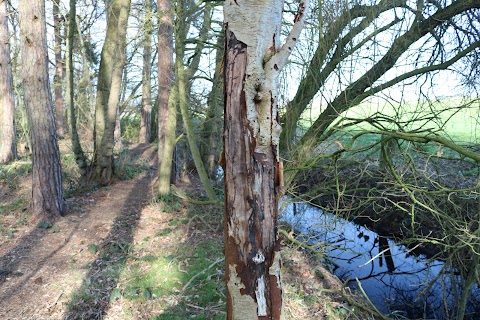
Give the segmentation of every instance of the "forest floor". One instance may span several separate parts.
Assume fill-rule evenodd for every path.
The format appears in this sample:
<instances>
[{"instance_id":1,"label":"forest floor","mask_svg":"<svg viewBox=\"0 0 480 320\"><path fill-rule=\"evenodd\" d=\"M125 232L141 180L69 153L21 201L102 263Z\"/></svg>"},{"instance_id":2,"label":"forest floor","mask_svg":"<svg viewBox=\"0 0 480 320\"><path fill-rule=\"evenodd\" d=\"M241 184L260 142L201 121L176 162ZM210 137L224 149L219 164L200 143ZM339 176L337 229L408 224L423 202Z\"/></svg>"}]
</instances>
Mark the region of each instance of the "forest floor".
<instances>
[{"instance_id":1,"label":"forest floor","mask_svg":"<svg viewBox=\"0 0 480 320\"><path fill-rule=\"evenodd\" d=\"M65 179L76 192L69 192L67 200L69 209L65 217L57 221L53 226L40 224L36 218L29 216L28 203L31 176L25 161L0 168L0 319L225 319L225 291L223 269L222 205L194 205L172 195L161 199L156 196L156 151L153 145L135 144L117 158L122 160L120 173L130 177L103 188L87 188L76 185L75 179ZM285 243L283 251L284 269L285 312L288 319L376 319L364 310L370 308L358 296L351 293L314 258L293 245ZM178 187L191 196L195 190L191 183Z\"/></svg>"}]
</instances>

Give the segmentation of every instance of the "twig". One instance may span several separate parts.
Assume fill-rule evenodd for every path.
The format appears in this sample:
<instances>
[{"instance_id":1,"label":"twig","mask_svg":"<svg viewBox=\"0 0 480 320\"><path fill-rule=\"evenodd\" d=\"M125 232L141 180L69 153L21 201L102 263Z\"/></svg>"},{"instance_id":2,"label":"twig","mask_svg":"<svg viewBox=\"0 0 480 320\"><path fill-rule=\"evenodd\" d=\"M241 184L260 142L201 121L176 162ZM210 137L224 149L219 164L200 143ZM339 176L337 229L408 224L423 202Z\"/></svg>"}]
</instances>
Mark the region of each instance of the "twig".
<instances>
[{"instance_id":1,"label":"twig","mask_svg":"<svg viewBox=\"0 0 480 320\"><path fill-rule=\"evenodd\" d=\"M346 289L350 289L348 287L344 287L344 290L321 289L320 290L321 293L327 293L340 295L341 297L347 301L347 303L353 306L361 309L369 313L370 314L382 319L383 320L389 320L389 318L385 316L381 313L374 307L374 309L371 308L367 306L363 303L358 302L347 294L348 293L342 292ZM368 301L371 305L371 301L367 298Z\"/></svg>"},{"instance_id":2,"label":"twig","mask_svg":"<svg viewBox=\"0 0 480 320\"><path fill-rule=\"evenodd\" d=\"M387 251L391 250L389 249L391 248L386 248L388 249L385 249L380 252L376 255L374 256L369 260L363 264L358 266L358 268L364 267L365 266Z\"/></svg>"},{"instance_id":3,"label":"twig","mask_svg":"<svg viewBox=\"0 0 480 320\"><path fill-rule=\"evenodd\" d=\"M202 307L187 303L186 305L192 308L193 308L205 311L211 311L209 310L216 312L216 313L220 313L224 314L227 313L221 310L213 310L213 309L221 306L224 304L218 304L220 305L213 306L206 308Z\"/></svg>"},{"instance_id":4,"label":"twig","mask_svg":"<svg viewBox=\"0 0 480 320\"><path fill-rule=\"evenodd\" d=\"M193 204L204 205L216 205L221 204L221 201L217 200L196 200L189 197L180 190L172 185L172 191L175 195L181 199Z\"/></svg>"},{"instance_id":5,"label":"twig","mask_svg":"<svg viewBox=\"0 0 480 320\"><path fill-rule=\"evenodd\" d=\"M316 256L327 261L333 265L338 268L339 267L337 263L335 263L332 259L325 255L319 252L318 251L315 247L307 244L298 240L285 231L287 230L279 229L279 233L284 236L287 240L294 244L311 252L312 253Z\"/></svg>"},{"instance_id":6,"label":"twig","mask_svg":"<svg viewBox=\"0 0 480 320\"><path fill-rule=\"evenodd\" d=\"M204 273L211 268L219 263L224 261L225 258L223 257L219 259L218 259L211 264L206 268L195 275L186 283L182 289L182 291L185 291L190 285L193 281L195 279Z\"/></svg>"},{"instance_id":7,"label":"twig","mask_svg":"<svg viewBox=\"0 0 480 320\"><path fill-rule=\"evenodd\" d=\"M63 292L64 294L63 289L57 296L54 302L48 306L47 305L47 310L50 311L50 309L51 309L56 305L63 294Z\"/></svg>"},{"instance_id":8,"label":"twig","mask_svg":"<svg viewBox=\"0 0 480 320\"><path fill-rule=\"evenodd\" d=\"M360 280L357 279L359 278L356 278L357 284L360 290L364 297L367 301L373 308L373 309L377 315L378 316L379 316L383 319L388 320L388 317L385 317L376 307L369 298L367 294L365 292L361 284Z\"/></svg>"},{"instance_id":9,"label":"twig","mask_svg":"<svg viewBox=\"0 0 480 320\"><path fill-rule=\"evenodd\" d=\"M216 233L218 228L215 228L215 229L208 224L202 217L198 215L194 215L189 221L187 224L187 230L191 229L190 228L190 224L195 220L193 219L198 219L202 221L213 233Z\"/></svg>"}]
</instances>

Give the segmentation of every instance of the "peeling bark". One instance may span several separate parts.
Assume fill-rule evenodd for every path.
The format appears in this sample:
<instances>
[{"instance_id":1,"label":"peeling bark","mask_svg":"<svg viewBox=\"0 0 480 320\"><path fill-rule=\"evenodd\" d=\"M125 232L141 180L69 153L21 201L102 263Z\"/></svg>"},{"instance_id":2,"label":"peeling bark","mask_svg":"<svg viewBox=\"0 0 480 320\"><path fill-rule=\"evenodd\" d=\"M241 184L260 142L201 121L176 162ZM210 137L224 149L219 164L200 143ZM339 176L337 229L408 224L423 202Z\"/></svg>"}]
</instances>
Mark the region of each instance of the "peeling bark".
<instances>
[{"instance_id":1,"label":"peeling bark","mask_svg":"<svg viewBox=\"0 0 480 320\"><path fill-rule=\"evenodd\" d=\"M280 270L281 262L279 253L280 245L277 234L278 214L278 202L281 195L282 169L278 153L278 147L281 128L278 122L277 91L279 73L284 66L302 28L308 2L301 0L292 31L282 47L279 43L283 4L283 0L239 1L227 2L224 7L225 19L224 95L225 99L224 160L225 186L225 252L227 295L227 319L280 319L282 311L282 290Z\"/></svg>"}]
</instances>

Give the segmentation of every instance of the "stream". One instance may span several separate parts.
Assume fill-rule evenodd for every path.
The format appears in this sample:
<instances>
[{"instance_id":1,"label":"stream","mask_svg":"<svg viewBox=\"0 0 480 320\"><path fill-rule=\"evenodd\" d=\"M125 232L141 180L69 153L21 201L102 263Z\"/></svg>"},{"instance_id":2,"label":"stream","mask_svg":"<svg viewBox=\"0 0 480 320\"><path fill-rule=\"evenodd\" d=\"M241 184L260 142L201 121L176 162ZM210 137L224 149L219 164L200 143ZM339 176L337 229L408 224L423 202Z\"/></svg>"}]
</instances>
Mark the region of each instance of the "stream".
<instances>
[{"instance_id":1,"label":"stream","mask_svg":"<svg viewBox=\"0 0 480 320\"><path fill-rule=\"evenodd\" d=\"M455 319L456 307L461 295L461 278L450 268L440 261L431 261L423 256L414 256L406 246L397 244L391 239L381 237L372 231L331 214L326 214L319 209L305 203L289 203L281 213L281 220L291 225L297 233L297 239L306 241L310 244L322 243L326 254L333 263L325 262L329 266L331 271L342 280L349 280L348 284L351 288L362 289L378 310L384 314L394 318L409 319ZM465 319L480 319L480 291L477 285L473 287L467 306Z\"/></svg>"}]
</instances>

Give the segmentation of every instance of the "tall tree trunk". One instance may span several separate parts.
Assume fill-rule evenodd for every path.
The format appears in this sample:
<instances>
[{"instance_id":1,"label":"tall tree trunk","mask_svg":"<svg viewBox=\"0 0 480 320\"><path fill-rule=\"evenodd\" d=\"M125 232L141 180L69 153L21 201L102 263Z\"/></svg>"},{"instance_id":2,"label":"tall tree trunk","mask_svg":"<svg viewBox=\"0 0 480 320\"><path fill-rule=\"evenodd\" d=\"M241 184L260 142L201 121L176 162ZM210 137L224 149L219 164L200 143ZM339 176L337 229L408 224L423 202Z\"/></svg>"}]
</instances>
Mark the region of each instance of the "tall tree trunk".
<instances>
[{"instance_id":1,"label":"tall tree trunk","mask_svg":"<svg viewBox=\"0 0 480 320\"><path fill-rule=\"evenodd\" d=\"M141 119L139 137L139 142L151 142L151 115L152 111L151 92L151 48L153 27L152 18L152 0L145 0L145 15L144 26L143 57L142 92Z\"/></svg>"},{"instance_id":2,"label":"tall tree trunk","mask_svg":"<svg viewBox=\"0 0 480 320\"><path fill-rule=\"evenodd\" d=\"M217 198L212 187L204 166L196 141L192 123L188 111L188 100L186 88L185 72L183 64L183 45L180 40L176 42L176 57L175 62L178 88L179 104L188 142L194 163L201 182L209 200L214 202Z\"/></svg>"},{"instance_id":3,"label":"tall tree trunk","mask_svg":"<svg viewBox=\"0 0 480 320\"><path fill-rule=\"evenodd\" d=\"M52 221L65 212L65 201L63 195L61 164L56 131L53 112L53 107L49 84L46 33L45 4L44 0L19 0L20 29L22 36L22 78L24 98L30 130L30 137L32 145L32 199L31 204L34 214L41 214L45 220Z\"/></svg>"},{"instance_id":4,"label":"tall tree trunk","mask_svg":"<svg viewBox=\"0 0 480 320\"><path fill-rule=\"evenodd\" d=\"M221 76L223 65L224 39L223 35L217 38L216 64L212 87L212 90L209 94L207 101L208 108L205 120L202 127L202 141L201 150L203 162L206 164L207 173L211 179L215 178L217 170L218 156L222 147L220 142L221 130L221 122L223 114L223 80Z\"/></svg>"},{"instance_id":5,"label":"tall tree trunk","mask_svg":"<svg viewBox=\"0 0 480 320\"><path fill-rule=\"evenodd\" d=\"M20 129L17 133L18 137L16 141L21 143L20 149L17 149L17 153L21 153L24 154L31 150L31 145L29 133L29 128L25 106L23 102L23 97L20 91L21 83L21 77L19 67L21 65L20 54L21 49L19 32L17 32L18 24L18 15L10 15L10 24L12 28L11 36L12 34L12 61L13 87L17 109L20 113L20 117L16 119L16 124L19 125Z\"/></svg>"},{"instance_id":6,"label":"tall tree trunk","mask_svg":"<svg viewBox=\"0 0 480 320\"><path fill-rule=\"evenodd\" d=\"M204 166L196 140L194 131L188 108L189 94L191 90L191 78L198 69L201 55L211 24L211 6L206 4L203 10L203 22L200 34L199 42L196 46L194 55L189 59L190 64L187 69L184 65L185 43L189 28L187 13L188 7L184 0L177 3L175 10L177 22L174 29L175 39L175 77L178 90L178 102L182 120L178 127L183 127L189 145L185 144L185 148L180 151L184 153L184 159L186 159L188 150L190 151L196 170L206 194L210 201L216 201L216 196ZM187 170L183 170L182 174L188 179L188 175ZM183 161L185 167L187 161ZM179 151L178 145L176 151Z\"/></svg>"},{"instance_id":7,"label":"tall tree trunk","mask_svg":"<svg viewBox=\"0 0 480 320\"><path fill-rule=\"evenodd\" d=\"M283 4L283 0L261 0L257 1L227 1L224 6L225 28L224 87L225 101L224 155L225 189L225 217L224 221L226 282L227 292L227 319L280 319L282 311L282 291L280 249L277 230L278 218L278 201L281 194L282 178L283 174L278 152L279 137L281 129L278 119L277 101L278 97L278 76L293 48L303 26L304 12L307 4L302 0L291 32L282 48L279 44Z\"/></svg>"},{"instance_id":8,"label":"tall tree trunk","mask_svg":"<svg viewBox=\"0 0 480 320\"><path fill-rule=\"evenodd\" d=\"M61 31L61 27L63 19L60 13L59 8L60 0L54 0L53 3L54 32L54 41L55 63L54 88L55 98L55 119L56 123L57 131L59 138L63 138L64 134L64 121L63 117L64 109L64 105L62 89L63 77L64 77L63 72L62 52L61 48L62 42Z\"/></svg>"},{"instance_id":9,"label":"tall tree trunk","mask_svg":"<svg viewBox=\"0 0 480 320\"><path fill-rule=\"evenodd\" d=\"M16 145L15 122L15 100L13 92L13 84L12 65L10 55L10 49L8 25L8 19L7 0L0 0L0 164L8 163L16 159L17 155Z\"/></svg>"},{"instance_id":10,"label":"tall tree trunk","mask_svg":"<svg viewBox=\"0 0 480 320\"><path fill-rule=\"evenodd\" d=\"M82 32L78 17L76 17L76 28L78 36L79 46L81 52L82 60L82 74L78 84L78 97L77 99L79 108L77 110L79 111L78 118L80 119L80 111L83 115L83 119L88 123L83 127L93 133L94 125L93 119L94 113L94 106L95 102L94 95L94 90L93 85L91 79L90 62L88 58Z\"/></svg>"},{"instance_id":11,"label":"tall tree trunk","mask_svg":"<svg viewBox=\"0 0 480 320\"><path fill-rule=\"evenodd\" d=\"M68 76L67 81L67 89L66 93L70 119L70 136L72 144L72 148L75 156L75 160L79 168L82 177L86 177L88 168L86 159L80 143L77 128L77 119L74 101L74 72L73 59L74 37L76 29L76 0L70 0L70 8L68 34L68 44L67 48L68 58L68 62L66 68Z\"/></svg>"},{"instance_id":12,"label":"tall tree trunk","mask_svg":"<svg viewBox=\"0 0 480 320\"><path fill-rule=\"evenodd\" d=\"M107 31L106 38L102 49L97 88L97 94L95 108L94 151L94 155L91 173L91 179L102 185L108 184L112 181L114 172L114 165L113 150L115 142L114 139L114 132L121 87L121 82L125 58L125 52L127 25L130 6L130 0L113 0L109 1Z\"/></svg>"},{"instance_id":13,"label":"tall tree trunk","mask_svg":"<svg viewBox=\"0 0 480 320\"><path fill-rule=\"evenodd\" d=\"M175 142L176 114L176 99L173 88L174 67L173 62L173 21L171 0L157 0L157 10L159 17L158 44L158 83L159 87L158 100L158 124L159 146L158 152L159 164L159 192L162 196L170 191L170 185L173 153Z\"/></svg>"}]
</instances>

